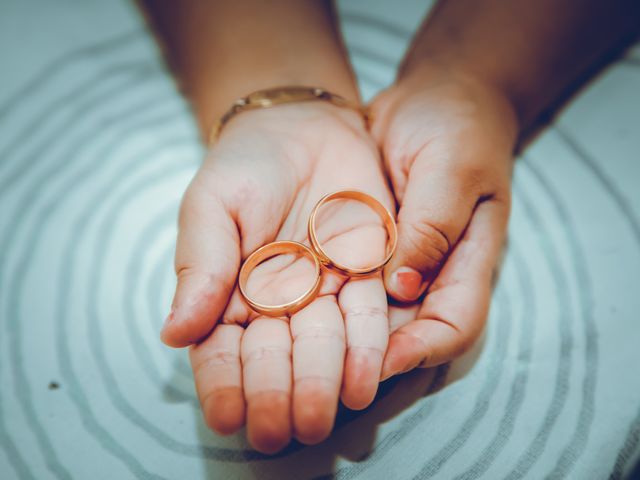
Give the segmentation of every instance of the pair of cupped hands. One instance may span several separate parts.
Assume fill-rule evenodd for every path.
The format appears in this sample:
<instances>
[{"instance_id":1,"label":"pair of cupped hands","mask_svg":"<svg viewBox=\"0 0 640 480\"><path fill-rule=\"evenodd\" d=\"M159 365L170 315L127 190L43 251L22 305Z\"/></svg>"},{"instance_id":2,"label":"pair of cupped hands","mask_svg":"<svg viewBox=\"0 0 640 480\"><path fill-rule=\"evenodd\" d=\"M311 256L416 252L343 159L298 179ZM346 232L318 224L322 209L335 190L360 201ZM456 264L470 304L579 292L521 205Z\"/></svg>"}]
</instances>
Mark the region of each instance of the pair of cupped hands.
<instances>
[{"instance_id":1,"label":"pair of cupped hands","mask_svg":"<svg viewBox=\"0 0 640 480\"><path fill-rule=\"evenodd\" d=\"M398 82L377 96L370 105L372 120L368 130L358 113L324 102L305 102L240 113L226 126L185 193L180 213L176 258L177 286L172 308L160 337L171 347L188 347L198 395L207 425L220 434L231 434L246 424L248 441L259 451L272 454L286 446L293 437L305 444L319 443L331 433L339 399L350 409L363 409L373 401L380 381L418 367L429 367L448 362L469 348L480 334L488 313L494 269L501 251L509 215L512 152L517 131L511 106L497 91L473 79L444 72L427 72ZM278 239L294 240L308 244L307 219L316 202L325 194L344 189L366 191L397 215L398 239L397 250L383 272L364 278L347 278L323 269L321 291L312 303L287 319L261 316L251 311L239 294L236 282L241 262L258 247ZM341 217L322 240L339 252L343 245L360 245L357 261L374 264L385 244L384 229ZM266 279L264 288L278 287Z\"/></svg>"}]
</instances>

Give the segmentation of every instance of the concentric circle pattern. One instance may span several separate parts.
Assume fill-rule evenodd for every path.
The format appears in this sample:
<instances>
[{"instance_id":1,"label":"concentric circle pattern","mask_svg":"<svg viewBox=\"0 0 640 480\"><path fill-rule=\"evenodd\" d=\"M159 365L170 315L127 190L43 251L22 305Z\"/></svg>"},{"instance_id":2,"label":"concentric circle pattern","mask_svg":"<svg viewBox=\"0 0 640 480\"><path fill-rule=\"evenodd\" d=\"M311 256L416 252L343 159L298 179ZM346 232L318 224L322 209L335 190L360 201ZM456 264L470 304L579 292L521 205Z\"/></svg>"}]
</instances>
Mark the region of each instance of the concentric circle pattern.
<instances>
[{"instance_id":1,"label":"concentric circle pattern","mask_svg":"<svg viewBox=\"0 0 640 480\"><path fill-rule=\"evenodd\" d=\"M163 348L157 336L174 288L172 265L177 209L182 194L203 153L187 106L177 93L142 23L130 6L106 1L114 27L102 26L97 36L85 25L99 16L90 10L46 17L36 38L20 53L30 64L22 68L11 51L0 51L3 64L15 65L0 85L0 478L119 478L263 478L419 479L620 478L631 475L639 458L640 428L640 153L640 47L599 76L517 162L510 236L486 332L472 352L453 364L385 383L377 403L363 414L341 413L332 439L314 448L295 444L274 458L251 451L242 434L224 439L209 432L201 419L186 353ZM425 10L415 1L390 8L388 1L340 3L346 40L367 99L392 81L395 68ZM13 16L28 15L15 6Z\"/></svg>"}]
</instances>

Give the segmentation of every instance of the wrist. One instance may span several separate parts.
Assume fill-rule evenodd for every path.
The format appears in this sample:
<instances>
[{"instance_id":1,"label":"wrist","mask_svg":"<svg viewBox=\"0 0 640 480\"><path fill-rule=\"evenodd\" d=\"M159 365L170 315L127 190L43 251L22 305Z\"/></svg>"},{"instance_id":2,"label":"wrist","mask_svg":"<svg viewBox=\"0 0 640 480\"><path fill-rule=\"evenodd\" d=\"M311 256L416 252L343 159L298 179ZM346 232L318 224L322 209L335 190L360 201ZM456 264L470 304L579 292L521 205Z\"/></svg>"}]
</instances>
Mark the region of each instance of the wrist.
<instances>
[{"instance_id":1,"label":"wrist","mask_svg":"<svg viewBox=\"0 0 640 480\"><path fill-rule=\"evenodd\" d=\"M409 84L412 80L437 76L448 77L457 82L478 86L491 94L500 104L507 104L511 113L517 124L518 136L529 127L528 111L530 107L518 92L519 88L514 87L519 83L514 78L509 65L493 61L487 61L485 57L473 58L469 53L453 48L442 48L438 51L424 51L419 55L413 55L407 58L402 65L398 77L399 84L407 80ZM519 72L524 72L524 66Z\"/></svg>"},{"instance_id":2,"label":"wrist","mask_svg":"<svg viewBox=\"0 0 640 480\"><path fill-rule=\"evenodd\" d=\"M328 141L335 132L346 130L365 139L370 138L362 114L350 108L341 107L325 101L305 101L279 104L272 107L245 111L240 112L231 119L220 133L218 141L237 139L260 138L276 139L282 143L303 144L309 146L314 150L322 149L324 142Z\"/></svg>"},{"instance_id":3,"label":"wrist","mask_svg":"<svg viewBox=\"0 0 640 480\"><path fill-rule=\"evenodd\" d=\"M196 115L203 135L209 135L212 126L221 119L237 100L256 92L287 86L317 87L340 96L353 103L360 104L360 100L357 88L354 81L347 75L330 77L325 75L315 75L310 71L303 72L292 69L277 68L260 75L245 74L236 76L235 80L229 77L219 79L215 87L207 88L190 96L200 99L194 106Z\"/></svg>"},{"instance_id":4,"label":"wrist","mask_svg":"<svg viewBox=\"0 0 640 480\"><path fill-rule=\"evenodd\" d=\"M481 76L446 63L434 60L403 68L394 84L371 102L372 130L376 138L381 139L392 124L407 111L421 108L432 110L436 109L445 112L466 112L461 117L464 121L490 123L494 129L502 130L509 144L514 148L520 131L520 127L515 106L509 97L494 84Z\"/></svg>"},{"instance_id":5,"label":"wrist","mask_svg":"<svg viewBox=\"0 0 640 480\"><path fill-rule=\"evenodd\" d=\"M301 2L297 0L280 0L273 2L254 0L233 1L227 0L216 2L178 2L186 5L178 10L178 18L167 18L168 30L174 30L174 42L168 41L169 51L184 91L191 101L202 133L206 134L210 126L238 99L256 91L288 85L318 86L353 101L359 100L355 79L337 27L330 2Z\"/></svg>"},{"instance_id":6,"label":"wrist","mask_svg":"<svg viewBox=\"0 0 640 480\"><path fill-rule=\"evenodd\" d=\"M219 134L226 124L239 114L249 111L275 107L288 104L311 103L323 102L332 104L338 107L352 110L362 116L366 124L367 118L367 111L359 102L350 100L340 95L319 87L298 85L287 85L273 88L258 90L246 96L236 99L231 106L218 120L213 123L209 136L209 141L212 142L216 140Z\"/></svg>"}]
</instances>

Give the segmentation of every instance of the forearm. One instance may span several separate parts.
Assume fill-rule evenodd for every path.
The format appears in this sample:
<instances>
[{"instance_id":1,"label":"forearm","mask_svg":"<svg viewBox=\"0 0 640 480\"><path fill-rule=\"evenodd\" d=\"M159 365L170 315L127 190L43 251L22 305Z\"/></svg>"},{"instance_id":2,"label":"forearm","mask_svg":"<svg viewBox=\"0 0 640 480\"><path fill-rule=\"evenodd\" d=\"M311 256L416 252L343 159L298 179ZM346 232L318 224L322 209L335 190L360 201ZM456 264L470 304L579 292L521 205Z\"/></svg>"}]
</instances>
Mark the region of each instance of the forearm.
<instances>
[{"instance_id":1,"label":"forearm","mask_svg":"<svg viewBox=\"0 0 640 480\"><path fill-rule=\"evenodd\" d=\"M357 87L334 19L331 2L323 1L278 0L266 2L262 0L221 0L213 1L191 0L143 0L149 15L182 88L193 104L198 122L204 136L214 121L224 113L235 99L256 90L285 85L319 86L353 100L358 100Z\"/></svg>"},{"instance_id":2,"label":"forearm","mask_svg":"<svg viewBox=\"0 0 640 480\"><path fill-rule=\"evenodd\" d=\"M606 2L598 0L487 0L480 2L473 0L442 0L436 7L417 35L401 69L400 79L420 75L420 71L437 66L474 77L500 90L512 103L519 119L521 132L530 129L538 116L583 81L592 68L625 46L637 33L640 22L640 3L636 0L613 0Z\"/></svg>"}]
</instances>

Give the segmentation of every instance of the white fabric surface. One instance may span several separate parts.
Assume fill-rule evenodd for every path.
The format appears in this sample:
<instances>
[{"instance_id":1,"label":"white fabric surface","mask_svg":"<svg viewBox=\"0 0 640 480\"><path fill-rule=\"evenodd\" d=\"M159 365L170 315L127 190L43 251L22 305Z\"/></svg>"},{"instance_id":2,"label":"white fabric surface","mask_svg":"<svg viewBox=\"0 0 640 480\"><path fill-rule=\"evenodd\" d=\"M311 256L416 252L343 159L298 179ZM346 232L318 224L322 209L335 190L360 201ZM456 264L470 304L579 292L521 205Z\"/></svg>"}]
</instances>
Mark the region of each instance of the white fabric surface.
<instances>
[{"instance_id":1,"label":"white fabric surface","mask_svg":"<svg viewBox=\"0 0 640 480\"><path fill-rule=\"evenodd\" d=\"M169 305L174 284L172 263L178 202L203 153L187 108L176 92L134 7L125 1L43 2L14 0L0 4L0 416L0 478L53 478L102 479L153 478L298 479L322 477L380 479L439 478L618 478L630 474L639 457L640 413L640 187L640 48L635 49L592 82L517 162L510 240L485 336L472 352L448 367L418 372L384 384L379 400L363 414L341 413L332 439L316 447L293 446L274 458L250 450L242 434L223 439L206 430L200 415L185 351L172 351L161 345L157 334ZM420 1L360 2L353 0L339 3L347 41L366 98L392 81L395 67L425 10Z\"/></svg>"}]
</instances>

